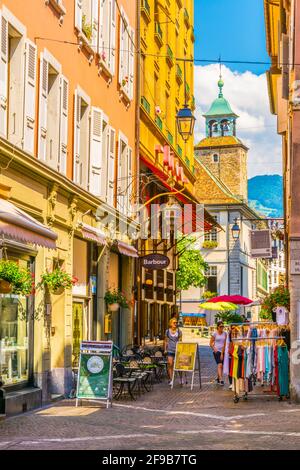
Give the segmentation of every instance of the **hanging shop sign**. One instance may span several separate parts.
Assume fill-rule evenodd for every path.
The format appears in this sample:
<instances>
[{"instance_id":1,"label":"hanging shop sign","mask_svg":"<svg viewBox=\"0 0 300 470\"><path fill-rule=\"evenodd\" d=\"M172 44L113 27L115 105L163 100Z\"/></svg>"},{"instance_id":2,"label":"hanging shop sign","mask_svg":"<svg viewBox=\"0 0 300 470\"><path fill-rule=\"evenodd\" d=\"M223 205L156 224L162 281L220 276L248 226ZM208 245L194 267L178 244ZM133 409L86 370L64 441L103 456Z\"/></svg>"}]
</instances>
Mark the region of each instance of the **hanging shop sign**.
<instances>
[{"instance_id":1,"label":"hanging shop sign","mask_svg":"<svg viewBox=\"0 0 300 470\"><path fill-rule=\"evenodd\" d=\"M91 341L82 341L80 348L80 355L78 375L76 399L76 406L78 406L78 400L82 399L105 400L107 408L112 402L112 359L113 341L103 341L99 342Z\"/></svg>"},{"instance_id":2,"label":"hanging shop sign","mask_svg":"<svg viewBox=\"0 0 300 470\"><path fill-rule=\"evenodd\" d=\"M198 363L199 379L199 385L201 389L201 376L200 357L198 344L194 343L186 343L180 342L176 344L175 365L173 374L172 389L174 385L175 372L186 373L192 373L191 390L193 389L194 379L196 368L196 363Z\"/></svg>"},{"instance_id":3,"label":"hanging shop sign","mask_svg":"<svg viewBox=\"0 0 300 470\"><path fill-rule=\"evenodd\" d=\"M252 230L250 235L251 245L251 257L256 258L272 258L272 245L271 230Z\"/></svg>"},{"instance_id":4,"label":"hanging shop sign","mask_svg":"<svg viewBox=\"0 0 300 470\"><path fill-rule=\"evenodd\" d=\"M155 270L165 269L169 266L170 262L170 260L168 256L157 254L151 254L141 257L141 264L143 268Z\"/></svg>"}]
</instances>

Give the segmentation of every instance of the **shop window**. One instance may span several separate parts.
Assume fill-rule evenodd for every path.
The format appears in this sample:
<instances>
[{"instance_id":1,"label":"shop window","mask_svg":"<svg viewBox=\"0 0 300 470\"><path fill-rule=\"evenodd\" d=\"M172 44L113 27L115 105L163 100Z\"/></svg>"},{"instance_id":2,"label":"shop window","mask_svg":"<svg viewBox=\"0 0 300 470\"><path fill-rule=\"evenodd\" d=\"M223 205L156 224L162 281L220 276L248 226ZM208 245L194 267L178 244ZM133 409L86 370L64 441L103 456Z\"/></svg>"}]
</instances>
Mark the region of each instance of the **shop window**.
<instances>
[{"instance_id":1,"label":"shop window","mask_svg":"<svg viewBox=\"0 0 300 470\"><path fill-rule=\"evenodd\" d=\"M153 299L154 297L154 285L153 287L154 281L154 274L152 270L145 269L145 282L144 287L145 295L145 299Z\"/></svg>"},{"instance_id":2,"label":"shop window","mask_svg":"<svg viewBox=\"0 0 300 470\"><path fill-rule=\"evenodd\" d=\"M157 288L157 300L162 301L164 301L164 286L165 288L164 279L164 271L162 270L157 270L157 280L156 284Z\"/></svg>"},{"instance_id":3,"label":"shop window","mask_svg":"<svg viewBox=\"0 0 300 470\"><path fill-rule=\"evenodd\" d=\"M88 185L88 175L89 147L89 117L90 103L89 98L84 95L80 90L75 90L75 115L74 132L75 136L74 143L74 165L73 176L74 182L86 189ZM93 133L95 136L97 128L95 128ZM95 115L93 119L96 119ZM98 126L99 130L100 126Z\"/></svg>"},{"instance_id":4,"label":"shop window","mask_svg":"<svg viewBox=\"0 0 300 470\"><path fill-rule=\"evenodd\" d=\"M167 302L173 303L174 301L174 274L171 272L167 272L167 287L166 291L167 293L166 298Z\"/></svg>"},{"instance_id":5,"label":"shop window","mask_svg":"<svg viewBox=\"0 0 300 470\"><path fill-rule=\"evenodd\" d=\"M29 381L29 335L31 314L29 314L30 306L30 299L24 296L16 295L8 295L0 294L0 380L7 386ZM20 266L26 268L30 268L30 262L26 260L16 259Z\"/></svg>"}]
</instances>

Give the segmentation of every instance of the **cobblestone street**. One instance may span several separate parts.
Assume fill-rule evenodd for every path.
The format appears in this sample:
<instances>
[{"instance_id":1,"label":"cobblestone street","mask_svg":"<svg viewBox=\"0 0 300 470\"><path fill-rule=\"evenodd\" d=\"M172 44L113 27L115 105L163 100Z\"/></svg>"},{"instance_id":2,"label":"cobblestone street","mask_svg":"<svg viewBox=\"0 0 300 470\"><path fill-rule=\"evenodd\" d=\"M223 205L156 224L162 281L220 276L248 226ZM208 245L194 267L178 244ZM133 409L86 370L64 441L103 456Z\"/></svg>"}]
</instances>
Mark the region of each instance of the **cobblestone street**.
<instances>
[{"instance_id":1,"label":"cobblestone street","mask_svg":"<svg viewBox=\"0 0 300 470\"><path fill-rule=\"evenodd\" d=\"M248 401L241 400L238 404L233 404L233 394L226 385L224 389L214 384L215 366L212 360L211 352L207 346L201 346L201 354L203 387L200 392L198 382L192 392L187 384L182 387L177 383L173 390L168 387L166 379L162 384L155 384L154 390L133 401L124 400L114 403L112 409L99 408L98 404L85 402L81 407L75 408L75 400L66 400L49 407L5 420L0 423L0 449L16 450L21 449L138 449L154 450L167 449L185 450L200 449L300 449L300 407L287 401L279 402L276 397L249 397Z\"/></svg>"}]
</instances>

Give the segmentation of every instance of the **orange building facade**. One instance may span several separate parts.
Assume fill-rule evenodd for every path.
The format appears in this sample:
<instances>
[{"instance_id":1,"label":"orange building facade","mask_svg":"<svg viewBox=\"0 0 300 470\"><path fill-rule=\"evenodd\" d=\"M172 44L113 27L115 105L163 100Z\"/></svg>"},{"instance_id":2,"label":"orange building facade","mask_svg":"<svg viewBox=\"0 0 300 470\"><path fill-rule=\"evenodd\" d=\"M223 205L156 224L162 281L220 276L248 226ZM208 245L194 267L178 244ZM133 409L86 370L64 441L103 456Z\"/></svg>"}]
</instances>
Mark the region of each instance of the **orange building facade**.
<instances>
[{"instance_id":1,"label":"orange building facade","mask_svg":"<svg viewBox=\"0 0 300 470\"><path fill-rule=\"evenodd\" d=\"M5 391L7 413L15 413L48 402L52 395L70 394L72 387L72 370L78 366L79 346L82 339L112 339L120 347L130 342L132 337L134 301L129 307L109 316L104 299L107 289L122 289L130 301L132 297L134 262L137 253L127 232L129 224L133 225L132 205L138 194L136 136L136 32L137 12L133 0L56 0L17 2L13 0L0 1L1 40L0 45L0 162L2 170L0 184L10 189L10 202L57 233L56 251L10 240L2 239L7 257L31 264L36 283L44 271L60 266L79 280L72 290L65 290L63 294L47 298L39 291L26 305L28 313L25 324L19 325L18 309L7 308L9 301L1 294L1 309L4 325L0 325L2 345L10 342L6 339L13 334L15 348L12 355L7 352L1 356L0 372ZM24 390L21 401L12 399L16 388ZM7 333L11 321L14 332Z\"/></svg>"}]
</instances>

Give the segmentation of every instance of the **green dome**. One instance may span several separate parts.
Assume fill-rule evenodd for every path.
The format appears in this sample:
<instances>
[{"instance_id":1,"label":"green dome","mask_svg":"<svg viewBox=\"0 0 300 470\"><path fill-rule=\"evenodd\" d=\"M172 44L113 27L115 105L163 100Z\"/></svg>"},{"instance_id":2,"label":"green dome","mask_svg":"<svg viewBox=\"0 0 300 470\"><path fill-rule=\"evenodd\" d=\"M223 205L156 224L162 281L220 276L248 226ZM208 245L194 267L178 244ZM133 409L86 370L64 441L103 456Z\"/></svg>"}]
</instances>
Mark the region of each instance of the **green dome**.
<instances>
[{"instance_id":1,"label":"green dome","mask_svg":"<svg viewBox=\"0 0 300 470\"><path fill-rule=\"evenodd\" d=\"M208 112L204 114L205 117L226 116L231 116L238 117L232 110L232 109L229 103L223 96L221 97L219 96L212 104Z\"/></svg>"}]
</instances>

